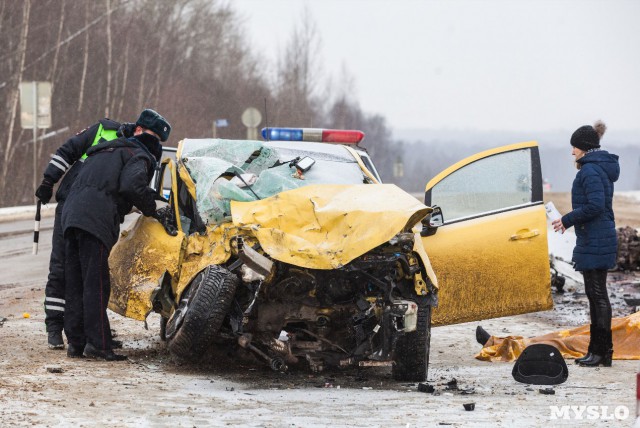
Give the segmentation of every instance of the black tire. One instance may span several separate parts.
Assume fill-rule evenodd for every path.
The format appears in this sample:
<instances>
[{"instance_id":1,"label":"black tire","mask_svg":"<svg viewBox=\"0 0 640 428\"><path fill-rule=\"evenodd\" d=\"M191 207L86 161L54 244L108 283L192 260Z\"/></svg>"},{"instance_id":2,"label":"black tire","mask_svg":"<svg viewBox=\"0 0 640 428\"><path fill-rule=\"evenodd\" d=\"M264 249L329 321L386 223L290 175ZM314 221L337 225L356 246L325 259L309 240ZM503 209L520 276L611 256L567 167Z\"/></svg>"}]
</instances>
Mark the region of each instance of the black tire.
<instances>
[{"instance_id":1,"label":"black tire","mask_svg":"<svg viewBox=\"0 0 640 428\"><path fill-rule=\"evenodd\" d=\"M238 276L219 266L211 265L197 275L183 294L178 308L167 322L165 333L170 353L175 356L190 361L199 361L212 343L213 339L220 329L229 310L239 281Z\"/></svg>"},{"instance_id":2,"label":"black tire","mask_svg":"<svg viewBox=\"0 0 640 428\"><path fill-rule=\"evenodd\" d=\"M161 315L160 324L160 338L163 342L167 340L166 335L166 328L168 320L169 319Z\"/></svg>"},{"instance_id":3,"label":"black tire","mask_svg":"<svg viewBox=\"0 0 640 428\"><path fill-rule=\"evenodd\" d=\"M394 363L392 367L392 378L397 381L418 382L426 381L428 372L430 348L431 326L431 307L426 302L418 303L418 315L416 331L402 335L397 339L394 352Z\"/></svg>"}]
</instances>

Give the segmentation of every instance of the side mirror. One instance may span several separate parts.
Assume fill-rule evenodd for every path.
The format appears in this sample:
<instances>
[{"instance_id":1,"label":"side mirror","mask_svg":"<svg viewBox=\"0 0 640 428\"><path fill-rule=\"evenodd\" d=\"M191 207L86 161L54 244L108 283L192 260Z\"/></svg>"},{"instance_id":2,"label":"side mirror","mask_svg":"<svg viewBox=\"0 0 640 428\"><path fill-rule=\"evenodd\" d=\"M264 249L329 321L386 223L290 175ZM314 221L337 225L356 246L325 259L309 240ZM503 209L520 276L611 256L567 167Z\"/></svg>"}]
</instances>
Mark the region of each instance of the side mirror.
<instances>
[{"instance_id":1,"label":"side mirror","mask_svg":"<svg viewBox=\"0 0 640 428\"><path fill-rule=\"evenodd\" d=\"M420 231L421 236L430 236L435 234L438 228L444 224L444 219L443 215L442 210L439 206L433 206L433 211L427 216L421 222L423 226L421 233Z\"/></svg>"}]
</instances>

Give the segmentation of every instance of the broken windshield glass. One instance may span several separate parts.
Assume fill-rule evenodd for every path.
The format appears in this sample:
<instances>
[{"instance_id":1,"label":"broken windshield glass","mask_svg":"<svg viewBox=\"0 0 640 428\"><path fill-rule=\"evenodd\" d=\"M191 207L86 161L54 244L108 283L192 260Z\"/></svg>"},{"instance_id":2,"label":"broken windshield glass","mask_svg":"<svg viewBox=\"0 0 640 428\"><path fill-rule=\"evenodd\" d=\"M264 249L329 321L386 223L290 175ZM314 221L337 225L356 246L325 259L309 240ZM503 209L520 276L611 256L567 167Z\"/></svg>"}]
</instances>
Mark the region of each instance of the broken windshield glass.
<instances>
[{"instance_id":1,"label":"broken windshield glass","mask_svg":"<svg viewBox=\"0 0 640 428\"><path fill-rule=\"evenodd\" d=\"M182 144L180 163L187 169L196 186L196 205L201 218L206 224L218 224L231 220L230 201L250 201L267 198L281 192L313 184L363 184L367 181L356 161L344 148L339 146L325 147L319 146L319 150L315 152L306 147L304 151L291 147L275 147L268 142L244 140L203 139L199 140L185 139ZM295 158L307 156L315 161L313 167L303 173L290 164Z\"/></svg>"}]
</instances>

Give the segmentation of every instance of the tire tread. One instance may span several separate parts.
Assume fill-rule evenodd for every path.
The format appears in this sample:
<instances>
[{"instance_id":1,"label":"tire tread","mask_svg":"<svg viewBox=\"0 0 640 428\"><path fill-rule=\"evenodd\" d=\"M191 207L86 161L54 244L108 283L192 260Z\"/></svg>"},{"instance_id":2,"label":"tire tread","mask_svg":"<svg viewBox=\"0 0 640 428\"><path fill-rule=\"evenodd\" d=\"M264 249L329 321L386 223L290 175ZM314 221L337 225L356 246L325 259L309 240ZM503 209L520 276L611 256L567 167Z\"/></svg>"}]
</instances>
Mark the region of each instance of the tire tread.
<instances>
[{"instance_id":1,"label":"tire tread","mask_svg":"<svg viewBox=\"0 0 640 428\"><path fill-rule=\"evenodd\" d=\"M196 293L191 299L188 309L182 324L172 338L168 340L168 348L171 354L183 359L196 362L200 360L211 344L215 336L221 328L233 300L239 280L236 276L221 266L211 265L206 268L202 282Z\"/></svg>"},{"instance_id":2,"label":"tire tread","mask_svg":"<svg viewBox=\"0 0 640 428\"><path fill-rule=\"evenodd\" d=\"M395 381L422 382L427 379L429 361L431 330L431 307L425 303L418 303L418 311L417 328L415 332L408 333L398 338L394 352L394 364L392 367L392 376Z\"/></svg>"}]
</instances>

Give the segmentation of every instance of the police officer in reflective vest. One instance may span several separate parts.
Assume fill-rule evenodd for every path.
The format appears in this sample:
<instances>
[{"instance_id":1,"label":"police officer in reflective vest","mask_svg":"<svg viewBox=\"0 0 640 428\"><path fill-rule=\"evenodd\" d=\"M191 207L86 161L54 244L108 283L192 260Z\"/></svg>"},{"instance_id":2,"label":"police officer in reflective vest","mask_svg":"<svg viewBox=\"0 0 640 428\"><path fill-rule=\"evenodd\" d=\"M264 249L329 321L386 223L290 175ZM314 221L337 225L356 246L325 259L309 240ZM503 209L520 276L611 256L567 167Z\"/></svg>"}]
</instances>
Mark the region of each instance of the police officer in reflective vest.
<instances>
[{"instance_id":1,"label":"police officer in reflective vest","mask_svg":"<svg viewBox=\"0 0 640 428\"><path fill-rule=\"evenodd\" d=\"M128 138L123 137L91 147L87 152L88 158L70 190L61 218L66 251L65 276L65 300L67 305L64 320L64 328L68 343L67 355L72 358L85 357L116 361L125 360L126 356L114 353L109 320L106 312L110 294L110 280L108 258L111 249L118 239L120 224L135 205L144 215L160 219L160 215L156 211L156 200L162 199L161 195L148 186L162 154L161 142L168 138L171 128L168 122L154 110L145 109L137 120L133 136Z\"/></svg>"},{"instance_id":2,"label":"police officer in reflective vest","mask_svg":"<svg viewBox=\"0 0 640 428\"><path fill-rule=\"evenodd\" d=\"M45 287L45 322L48 335L48 346L53 349L65 349L62 334L64 322L65 300L65 284L64 273L65 253L61 222L62 210L70 189L86 158L86 152L90 147L105 141L113 140L119 137L131 137L136 125L132 123L123 124L106 118L79 132L68 140L56 150L44 173L44 179L36 191L35 195L43 204L47 204L52 197L54 184L63 178L56 193L57 206L55 212L48 280Z\"/></svg>"}]
</instances>

